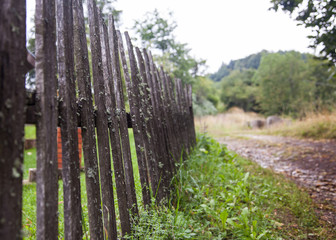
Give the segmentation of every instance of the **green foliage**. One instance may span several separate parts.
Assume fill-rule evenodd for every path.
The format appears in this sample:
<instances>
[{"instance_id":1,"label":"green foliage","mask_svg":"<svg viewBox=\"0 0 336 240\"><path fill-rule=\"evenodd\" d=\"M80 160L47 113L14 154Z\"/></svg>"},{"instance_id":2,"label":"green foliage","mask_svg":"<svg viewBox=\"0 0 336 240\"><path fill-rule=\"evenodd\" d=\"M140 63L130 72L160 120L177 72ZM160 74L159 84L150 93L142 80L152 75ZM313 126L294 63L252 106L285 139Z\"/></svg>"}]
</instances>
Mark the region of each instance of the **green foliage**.
<instances>
[{"instance_id":1,"label":"green foliage","mask_svg":"<svg viewBox=\"0 0 336 240\"><path fill-rule=\"evenodd\" d=\"M276 53L271 53L264 51L246 58L233 61L228 65L223 65L215 75L211 75L217 79L222 74L229 74L221 79L221 88L220 99L227 108L238 107L248 111L262 112L267 115L279 114L286 114L295 117L304 117L307 113L327 110L331 111L335 108L336 98L336 78L335 74L336 70L335 66L331 66L327 60L322 60L317 58L312 55L299 53L294 51L280 51Z\"/></svg>"},{"instance_id":2,"label":"green foliage","mask_svg":"<svg viewBox=\"0 0 336 240\"><path fill-rule=\"evenodd\" d=\"M232 71L237 70L243 70L252 68L253 69L258 69L260 62L262 56L269 53L265 50L255 54L252 54L244 58L236 60L233 60L227 65L223 63L219 69L216 73L210 75L211 79L216 82L220 81L225 77L229 75Z\"/></svg>"},{"instance_id":3,"label":"green foliage","mask_svg":"<svg viewBox=\"0 0 336 240\"><path fill-rule=\"evenodd\" d=\"M308 112L313 111L329 103L334 102L336 86L331 84L335 79L328 76L330 69L322 62L315 59L309 55L303 55L297 52L292 51L284 54L277 53L265 55L262 59L260 66L255 76L254 81L260 86L259 91L259 102L262 110L267 114L288 114L297 117L302 117ZM329 86L328 90L325 86ZM331 85L335 88L330 88Z\"/></svg>"},{"instance_id":4,"label":"green foliage","mask_svg":"<svg viewBox=\"0 0 336 240\"><path fill-rule=\"evenodd\" d=\"M222 81L221 80L222 78L228 76L230 74L231 70L226 64L222 63L222 64L216 73L214 73L210 75L210 79L211 79L216 82Z\"/></svg>"},{"instance_id":5,"label":"green foliage","mask_svg":"<svg viewBox=\"0 0 336 240\"><path fill-rule=\"evenodd\" d=\"M96 3L97 3L97 7L101 10L102 13L104 18L107 19L109 14L112 14L114 18L116 24L118 24L120 23L121 13L122 15L122 10L118 10L113 7L113 3L117 2L117 0L97 0Z\"/></svg>"},{"instance_id":6,"label":"green foliage","mask_svg":"<svg viewBox=\"0 0 336 240\"><path fill-rule=\"evenodd\" d=\"M174 41L172 37L173 32L177 26L176 22L170 19L165 19L161 17L157 9L156 9L151 13L147 12L145 17L142 21L136 20L133 28L139 36L141 40L144 47L147 48L151 48L153 47L160 50L163 53L170 50ZM172 12L170 12L168 17L172 17Z\"/></svg>"},{"instance_id":7,"label":"green foliage","mask_svg":"<svg viewBox=\"0 0 336 240\"><path fill-rule=\"evenodd\" d=\"M214 140L204 135L197 135L197 145L186 161L182 161L173 182L173 191L170 200L159 205L153 204L145 210L141 203L141 187L136 189L138 198L139 217L134 220L134 231L124 239L235 239L291 239L295 236L312 234L316 239L320 239L318 234L326 233L319 228L319 224L314 214L309 196L281 177L268 170L262 169L249 161L239 158ZM36 183L23 186L23 230L25 239L36 239ZM85 239L90 239L88 221L85 176L81 173L81 200L83 211L83 230ZM63 195L62 181L59 181L59 238L64 238ZM135 177L135 181L139 185L139 178ZM134 154L134 144L131 140L132 148ZM133 157L133 164L137 161Z\"/></svg>"},{"instance_id":8,"label":"green foliage","mask_svg":"<svg viewBox=\"0 0 336 240\"><path fill-rule=\"evenodd\" d=\"M217 108L219 101L219 92L217 86L217 84L205 77L198 77L194 79L193 88L193 104L194 114L197 116L209 115L217 113Z\"/></svg>"},{"instance_id":9,"label":"green foliage","mask_svg":"<svg viewBox=\"0 0 336 240\"><path fill-rule=\"evenodd\" d=\"M225 103L227 108L231 108L235 106L241 108L245 111L252 111L259 112L259 107L257 103L258 87L256 83L254 82L253 78L255 74L256 70L251 68L252 69L240 70L235 70L231 72L229 76L223 78L221 82L222 83L221 92L221 100Z\"/></svg>"},{"instance_id":10,"label":"green foliage","mask_svg":"<svg viewBox=\"0 0 336 240\"><path fill-rule=\"evenodd\" d=\"M34 125L25 125L25 139L36 139L36 126Z\"/></svg>"},{"instance_id":11,"label":"green foliage","mask_svg":"<svg viewBox=\"0 0 336 240\"><path fill-rule=\"evenodd\" d=\"M311 0L306 1L300 0L270 0L273 4L273 8L276 12L279 8L286 12L289 12L290 14L295 13L296 17L296 21L300 24L305 26L306 28L310 28L314 33L310 38L314 40L314 41L311 47L315 48L319 46L323 46L321 52L323 55L334 63L336 63L336 31L335 16L336 2L332 0L321 1Z\"/></svg>"},{"instance_id":12,"label":"green foliage","mask_svg":"<svg viewBox=\"0 0 336 240\"><path fill-rule=\"evenodd\" d=\"M27 180L29 175L29 168L36 168L36 148L32 148L34 149L29 149L24 151L24 156L23 173L23 179Z\"/></svg>"},{"instance_id":13,"label":"green foliage","mask_svg":"<svg viewBox=\"0 0 336 240\"><path fill-rule=\"evenodd\" d=\"M292 223L296 225L296 234L315 232L319 224L313 213L311 202L308 195L297 189L294 184L291 184L279 176L275 175L271 171L265 170L246 160L239 158L214 140L204 135L198 135L197 145L187 161L182 163L175 181L175 192L172 198L174 207L199 224L192 230L197 233L197 239L283 239L289 239L293 230L287 229L281 232L282 226L286 227ZM286 217L291 215L291 223L286 222Z\"/></svg>"},{"instance_id":14,"label":"green foliage","mask_svg":"<svg viewBox=\"0 0 336 240\"><path fill-rule=\"evenodd\" d=\"M156 8L153 12L147 12L143 19L135 21L133 28L138 35L144 47L154 49L153 54L156 48L161 54L154 54L155 61L163 66L166 71L172 74L173 77L181 79L185 83L193 83L193 79L197 76L200 71L200 68L205 65L205 60L198 60L190 56L190 50L186 43L181 43L176 40L173 32L177 26L175 21L172 19L173 13L169 13L168 19L162 18Z\"/></svg>"}]
</instances>

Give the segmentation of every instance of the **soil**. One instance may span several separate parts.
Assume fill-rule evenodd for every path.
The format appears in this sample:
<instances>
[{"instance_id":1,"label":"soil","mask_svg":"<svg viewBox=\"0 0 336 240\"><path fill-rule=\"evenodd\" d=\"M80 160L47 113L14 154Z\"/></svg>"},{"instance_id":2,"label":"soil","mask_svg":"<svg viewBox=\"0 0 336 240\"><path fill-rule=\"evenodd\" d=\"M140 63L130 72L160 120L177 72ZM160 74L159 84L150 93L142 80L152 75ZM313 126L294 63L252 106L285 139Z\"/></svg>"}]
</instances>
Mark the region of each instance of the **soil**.
<instances>
[{"instance_id":1,"label":"soil","mask_svg":"<svg viewBox=\"0 0 336 240\"><path fill-rule=\"evenodd\" d=\"M305 139L305 140L286 137L258 135L237 135L218 139L218 141L227 145L228 149L235 151L236 153L257 163L264 168L269 168L288 177L295 181L298 185L305 188L309 193L316 204L316 211L320 218L330 224L336 229L336 140L313 140Z\"/></svg>"}]
</instances>

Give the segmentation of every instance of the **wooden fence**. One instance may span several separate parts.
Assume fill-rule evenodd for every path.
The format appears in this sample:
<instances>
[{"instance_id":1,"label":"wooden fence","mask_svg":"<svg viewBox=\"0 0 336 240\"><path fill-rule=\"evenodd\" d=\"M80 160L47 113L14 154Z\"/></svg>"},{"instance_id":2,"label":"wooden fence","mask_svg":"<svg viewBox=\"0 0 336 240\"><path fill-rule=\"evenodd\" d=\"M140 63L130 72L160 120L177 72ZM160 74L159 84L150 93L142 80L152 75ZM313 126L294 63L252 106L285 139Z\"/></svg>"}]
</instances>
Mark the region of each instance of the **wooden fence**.
<instances>
[{"instance_id":1,"label":"wooden fence","mask_svg":"<svg viewBox=\"0 0 336 240\"><path fill-rule=\"evenodd\" d=\"M133 129L141 185L143 206L148 206L155 197L157 203L168 196L176 162L186 155L195 143L195 134L192 109L191 86L185 85L178 79L173 80L163 69L156 66L151 53L144 49L134 48L127 31L124 36L127 44L127 56L122 34L115 29L113 18L103 19L94 0L87 0L91 58L88 53L82 1L44 0L36 0L36 57L35 61L37 93L34 107L28 106L26 119L25 86L26 59L25 40L25 0L3 0L0 5L0 193L0 239L22 239L22 176L24 125L26 121L36 122L37 130L37 216L36 235L37 239L58 239L58 185L57 152L57 125L61 127L62 147L62 172L64 195L64 239L81 239L83 234L80 188L80 172L77 127L81 127L82 133L88 207L90 239L117 239L118 235L116 219L120 218L121 236L131 232L132 227L131 217L138 215L138 209L135 189L128 131L130 124ZM116 216L113 192L113 179L115 183L118 202L119 216ZM124 86L126 90L131 113L126 113L125 106ZM114 180L112 176L112 164L113 160ZM90 73L90 58L92 70ZM132 122L127 121L127 115Z\"/></svg>"}]
</instances>

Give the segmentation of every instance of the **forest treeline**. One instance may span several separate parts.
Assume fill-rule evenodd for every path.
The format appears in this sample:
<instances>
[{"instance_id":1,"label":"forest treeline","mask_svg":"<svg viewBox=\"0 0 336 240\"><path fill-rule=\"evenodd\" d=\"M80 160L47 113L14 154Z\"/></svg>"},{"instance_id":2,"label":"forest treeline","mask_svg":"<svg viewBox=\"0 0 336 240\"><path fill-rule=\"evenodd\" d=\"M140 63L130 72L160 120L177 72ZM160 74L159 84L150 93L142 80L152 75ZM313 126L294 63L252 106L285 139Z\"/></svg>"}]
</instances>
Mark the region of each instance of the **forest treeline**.
<instances>
[{"instance_id":1,"label":"forest treeline","mask_svg":"<svg viewBox=\"0 0 336 240\"><path fill-rule=\"evenodd\" d=\"M187 43L182 43L177 40L174 33L177 26L172 11L164 18L158 10L146 13L140 20L135 20L132 30L137 38L133 40L143 47L151 50L155 59L166 71L171 73L172 78L180 78L184 83L193 84L193 104L195 115L205 115L218 113L233 107L239 107L246 111L252 111L268 115L290 115L294 117L302 117L311 112L317 112L334 109L336 97L335 38L336 27L332 20L334 15L332 9L336 9L333 3L323 4L316 2L313 9L305 6L303 0L292 0L284 2L279 0L271 0L274 10L280 9L291 12L302 5L305 15L298 15L295 20L309 28L326 29L332 27L334 31L325 31L322 35L310 36L314 41L312 47L323 46L319 59L313 55L291 51L280 51L275 53L264 50L241 59L231 61L227 64L222 64L216 73L205 75L206 60L194 58ZM117 0L96 0L104 16L112 13L118 24L122 10L115 10L111 4ZM30 89L35 89L35 75L34 70L27 75L26 87ZM27 44L30 51L34 53L35 47L35 28L29 30L33 33Z\"/></svg>"},{"instance_id":2,"label":"forest treeline","mask_svg":"<svg viewBox=\"0 0 336 240\"><path fill-rule=\"evenodd\" d=\"M309 112L321 111L334 109L336 97L336 89L335 66L328 61L319 59L310 54L306 54L293 51L280 51L275 53L264 50L258 53L253 54L245 58L233 61L228 64L222 64L217 72L206 77L199 77L197 82L194 85L195 94L194 98L196 111L198 115L210 114L234 107L239 107L246 111L255 111L266 115L279 114L290 115L294 117L302 117ZM202 109L207 106L209 109Z\"/></svg>"}]
</instances>

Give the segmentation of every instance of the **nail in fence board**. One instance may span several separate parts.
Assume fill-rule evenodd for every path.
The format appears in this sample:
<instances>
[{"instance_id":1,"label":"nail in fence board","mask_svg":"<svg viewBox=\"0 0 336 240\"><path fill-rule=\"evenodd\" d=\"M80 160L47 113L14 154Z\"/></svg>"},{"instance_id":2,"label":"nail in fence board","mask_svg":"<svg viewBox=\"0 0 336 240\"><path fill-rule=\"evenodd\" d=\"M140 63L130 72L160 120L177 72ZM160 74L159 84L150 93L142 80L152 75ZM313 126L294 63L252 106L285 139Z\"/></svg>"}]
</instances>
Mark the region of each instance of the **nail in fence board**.
<instances>
[{"instance_id":1,"label":"nail in fence board","mask_svg":"<svg viewBox=\"0 0 336 240\"><path fill-rule=\"evenodd\" d=\"M145 148L142 129L142 123L140 114L142 110L140 108L140 104L141 98L139 88L139 82L136 63L132 45L129 38L128 34L126 32L125 34L127 42L130 62L131 69L131 73L132 81L130 78L126 59L124 47L122 42L122 38L120 32L118 32L118 41L120 53L126 85L129 100L130 108L130 113L131 117L137 156L141 186L142 188L142 195L144 204L147 205L150 203L150 199L149 184L147 164L146 161Z\"/></svg>"},{"instance_id":2,"label":"nail in fence board","mask_svg":"<svg viewBox=\"0 0 336 240\"><path fill-rule=\"evenodd\" d=\"M3 0L0 4L0 27L1 31L0 44L0 147L0 239L21 239L22 203L22 180L23 148L24 126L25 120L24 116L25 98L24 92L25 86L25 72L26 52L25 45L26 37L25 22L26 16L25 1Z\"/></svg>"},{"instance_id":3,"label":"nail in fence board","mask_svg":"<svg viewBox=\"0 0 336 240\"><path fill-rule=\"evenodd\" d=\"M99 156L100 174L103 208L104 228L107 234L108 239L117 239L116 219L115 214L112 179L111 162L109 143L108 128L105 94L104 80L103 76L101 46L100 39L99 24L97 8L96 4L94 0L88 0L87 4L89 17L90 41L92 56L92 65L94 89L95 104L97 105L97 120L98 148Z\"/></svg>"},{"instance_id":4,"label":"nail in fence board","mask_svg":"<svg viewBox=\"0 0 336 240\"><path fill-rule=\"evenodd\" d=\"M64 210L64 237L67 239L78 239L82 238L81 211L80 184L80 178L78 146L77 118L76 114L77 110L76 99L76 86L74 74L73 36L73 20L72 1L56 0L56 11L57 15L56 19L57 33L58 78L58 82L60 102L60 120L62 143L62 167Z\"/></svg>"},{"instance_id":5,"label":"nail in fence board","mask_svg":"<svg viewBox=\"0 0 336 240\"><path fill-rule=\"evenodd\" d=\"M76 63L76 73L79 92L79 104L82 127L83 151L84 155L87 201L88 206L89 226L90 235L91 239L103 239L103 225L101 207L101 200L99 178L98 162L96 144L94 113L91 89L91 82L89 62L84 18L82 0L74 0L74 44Z\"/></svg>"},{"instance_id":6,"label":"nail in fence board","mask_svg":"<svg viewBox=\"0 0 336 240\"><path fill-rule=\"evenodd\" d=\"M100 18L100 37L102 48L103 66L104 80L106 92L106 102L107 110L110 114L110 119L109 129L112 152L113 158L114 172L116 184L116 188L118 200L119 211L123 235L130 233L131 229L130 223L129 212L130 208L128 208L126 187L124 167L121 148L120 137L119 124L117 118L120 117L116 115L117 110L116 101L112 71L112 61L110 53L109 38L107 31L107 27L101 15ZM134 189L134 180L132 185ZM131 173L133 177L133 172L131 172Z\"/></svg>"},{"instance_id":7,"label":"nail in fence board","mask_svg":"<svg viewBox=\"0 0 336 240\"><path fill-rule=\"evenodd\" d=\"M56 39L55 2L50 0L37 0L36 5L35 23L36 29L36 59L35 63L36 73L37 103L37 126L36 130L37 142L37 184L36 188L37 196L37 224L36 239L58 239L58 177L57 154L57 132L58 110L57 97L56 60Z\"/></svg>"}]
</instances>

